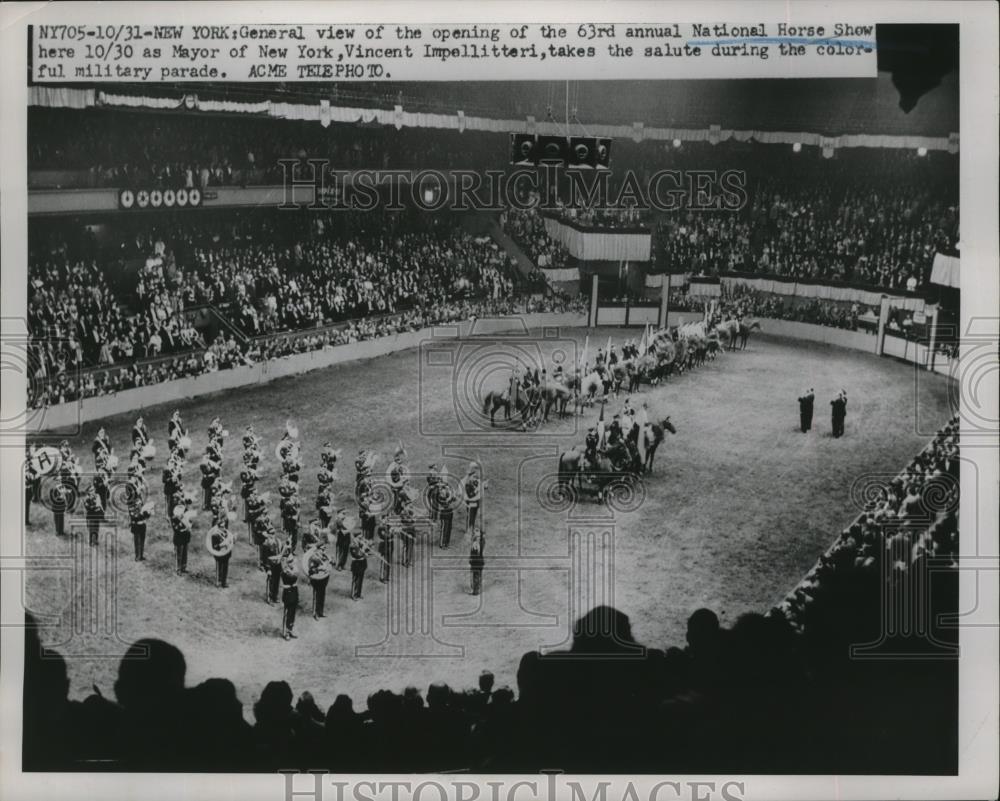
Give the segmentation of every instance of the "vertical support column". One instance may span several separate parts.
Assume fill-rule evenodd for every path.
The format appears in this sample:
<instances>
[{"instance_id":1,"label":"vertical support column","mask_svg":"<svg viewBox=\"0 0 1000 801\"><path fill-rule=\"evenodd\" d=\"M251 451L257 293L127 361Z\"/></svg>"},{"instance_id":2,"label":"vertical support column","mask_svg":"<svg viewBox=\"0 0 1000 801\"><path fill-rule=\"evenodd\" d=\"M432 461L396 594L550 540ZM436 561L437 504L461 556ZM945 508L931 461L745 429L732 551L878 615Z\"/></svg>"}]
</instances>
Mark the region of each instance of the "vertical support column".
<instances>
[{"instance_id":1,"label":"vertical support column","mask_svg":"<svg viewBox=\"0 0 1000 801\"><path fill-rule=\"evenodd\" d=\"M884 294L881 299L880 311L876 339L876 355L883 356L884 346L884 341L885 333L889 312L889 298Z\"/></svg>"},{"instance_id":2,"label":"vertical support column","mask_svg":"<svg viewBox=\"0 0 1000 801\"><path fill-rule=\"evenodd\" d=\"M588 327L595 327L598 323L598 297L599 277L596 271L592 276L590 312L588 322Z\"/></svg>"},{"instance_id":3,"label":"vertical support column","mask_svg":"<svg viewBox=\"0 0 1000 801\"><path fill-rule=\"evenodd\" d=\"M936 306L931 312L927 314L927 323L929 327L928 350L926 365L926 370L932 371L934 367L936 342L937 338L937 327L938 309Z\"/></svg>"},{"instance_id":4,"label":"vertical support column","mask_svg":"<svg viewBox=\"0 0 1000 801\"><path fill-rule=\"evenodd\" d=\"M671 277L669 273L664 273L661 285L661 299L658 317L658 328L662 329L667 327L668 323L668 310L669 296L671 285Z\"/></svg>"}]
</instances>

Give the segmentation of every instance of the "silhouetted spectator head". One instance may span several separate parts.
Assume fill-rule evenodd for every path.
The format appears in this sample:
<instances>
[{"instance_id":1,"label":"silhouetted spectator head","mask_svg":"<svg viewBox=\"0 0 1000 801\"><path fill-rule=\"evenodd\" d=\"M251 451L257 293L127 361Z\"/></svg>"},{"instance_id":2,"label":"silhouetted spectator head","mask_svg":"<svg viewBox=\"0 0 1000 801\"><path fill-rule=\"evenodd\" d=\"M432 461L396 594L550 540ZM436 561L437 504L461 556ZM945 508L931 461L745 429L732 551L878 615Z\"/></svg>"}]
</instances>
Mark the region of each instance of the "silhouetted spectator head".
<instances>
[{"instance_id":1,"label":"silhouetted spectator head","mask_svg":"<svg viewBox=\"0 0 1000 801\"><path fill-rule=\"evenodd\" d=\"M116 699L127 710L152 704L157 705L168 703L183 691L186 672L186 662L180 650L173 645L157 639L141 639L131 645L120 662L118 678L114 687Z\"/></svg>"},{"instance_id":2,"label":"silhouetted spectator head","mask_svg":"<svg viewBox=\"0 0 1000 801\"><path fill-rule=\"evenodd\" d=\"M351 698L344 694L340 694L329 708L326 717L326 724L328 725L354 720L356 714L353 708L353 702Z\"/></svg>"},{"instance_id":3,"label":"silhouetted spectator head","mask_svg":"<svg viewBox=\"0 0 1000 801\"><path fill-rule=\"evenodd\" d=\"M237 696L235 686L230 680L221 678L210 678L190 690L190 701L202 719L211 720L217 723L224 721L243 721L243 706Z\"/></svg>"},{"instance_id":4,"label":"silhouetted spectator head","mask_svg":"<svg viewBox=\"0 0 1000 801\"><path fill-rule=\"evenodd\" d=\"M711 647L718 641L720 626L719 619L713 611L706 608L699 608L688 618L686 639L690 648L695 651L705 647Z\"/></svg>"},{"instance_id":5,"label":"silhouetted spectator head","mask_svg":"<svg viewBox=\"0 0 1000 801\"><path fill-rule=\"evenodd\" d=\"M494 706L507 706L513 703L514 699L514 691L508 686L504 685L493 691L491 698L491 704Z\"/></svg>"},{"instance_id":6,"label":"silhouetted spectator head","mask_svg":"<svg viewBox=\"0 0 1000 801\"><path fill-rule=\"evenodd\" d=\"M428 687L427 702L430 709L442 709L448 706L451 700L452 691L449 685L443 682L435 682Z\"/></svg>"},{"instance_id":7,"label":"silhouetted spectator head","mask_svg":"<svg viewBox=\"0 0 1000 801\"><path fill-rule=\"evenodd\" d=\"M271 723L283 720L289 717L292 711L291 706L293 698L293 693L288 683L284 681L271 681L265 687L260 698L254 706L254 716L256 721L261 724Z\"/></svg>"},{"instance_id":8,"label":"silhouetted spectator head","mask_svg":"<svg viewBox=\"0 0 1000 801\"><path fill-rule=\"evenodd\" d=\"M479 675L478 686L481 691L488 694L491 692L495 682L494 674L491 671L485 670Z\"/></svg>"},{"instance_id":9,"label":"silhouetted spectator head","mask_svg":"<svg viewBox=\"0 0 1000 801\"><path fill-rule=\"evenodd\" d=\"M637 645L632 636L630 621L627 615L614 608L602 605L595 607L577 620L574 625L572 652L608 652L635 649Z\"/></svg>"}]
</instances>

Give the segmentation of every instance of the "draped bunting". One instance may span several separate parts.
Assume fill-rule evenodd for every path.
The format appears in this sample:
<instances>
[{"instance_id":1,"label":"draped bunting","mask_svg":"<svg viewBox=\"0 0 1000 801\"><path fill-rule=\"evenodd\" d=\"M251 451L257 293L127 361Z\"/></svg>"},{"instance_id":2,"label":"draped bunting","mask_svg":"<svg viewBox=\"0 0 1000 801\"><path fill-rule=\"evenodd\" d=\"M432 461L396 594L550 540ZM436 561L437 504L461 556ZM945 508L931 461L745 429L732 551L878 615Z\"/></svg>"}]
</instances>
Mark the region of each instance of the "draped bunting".
<instances>
[{"instance_id":1,"label":"draped bunting","mask_svg":"<svg viewBox=\"0 0 1000 801\"><path fill-rule=\"evenodd\" d=\"M580 277L579 269L576 266L571 268L560 268L554 269L544 268L540 268L548 281L553 282L579 281Z\"/></svg>"},{"instance_id":2,"label":"draped bunting","mask_svg":"<svg viewBox=\"0 0 1000 801\"><path fill-rule=\"evenodd\" d=\"M744 142L752 139L765 144L800 144L832 150L859 147L897 149L916 149L922 147L930 151L959 152L959 138L957 134L944 137L856 134L829 137L814 133L726 129L716 125L701 129L645 127L641 122L623 125L594 125L588 131L590 136L622 139L718 143L729 140ZM399 107L392 109L371 109L337 106L331 108L331 121L351 123L361 120L402 127L452 129L502 133L521 132L564 136L563 126L553 121L537 121L531 115L525 119L501 119L404 111ZM29 87L29 105L81 109L98 105L114 107L164 109L184 108L184 97L166 98L127 95L64 87L34 86ZM261 114L284 119L317 121L321 119L319 100L312 104L203 100L195 98L193 109L228 113Z\"/></svg>"},{"instance_id":3,"label":"draped bunting","mask_svg":"<svg viewBox=\"0 0 1000 801\"><path fill-rule=\"evenodd\" d=\"M923 312L926 304L923 298L892 291L870 290L861 288L808 282L791 281L764 277L757 278L726 276L721 279L728 292L738 286L761 292L810 299L817 299L856 303L874 307L880 306L883 295L888 297L892 307Z\"/></svg>"},{"instance_id":4,"label":"draped bunting","mask_svg":"<svg viewBox=\"0 0 1000 801\"><path fill-rule=\"evenodd\" d=\"M554 217L544 217L544 224L549 237L564 245L572 256L583 261L627 261L648 262L650 258L651 235L650 231L640 232L623 232L615 229L593 230L580 229Z\"/></svg>"},{"instance_id":5,"label":"draped bunting","mask_svg":"<svg viewBox=\"0 0 1000 801\"><path fill-rule=\"evenodd\" d=\"M814 282L795 281L767 276L750 276L730 275L719 278L728 293L738 286L765 293L792 296L805 299L814 299L856 303L879 308L883 294L889 298L891 306L923 313L929 306L923 298L891 290L881 290ZM701 294L705 292L695 292L694 286L700 277L687 274L670 274L671 288L680 288L691 283L690 293ZM650 275L645 276L645 287L654 289L660 288L665 280L662 274Z\"/></svg>"},{"instance_id":6,"label":"draped bunting","mask_svg":"<svg viewBox=\"0 0 1000 801\"><path fill-rule=\"evenodd\" d=\"M940 285L955 288L959 288L960 284L960 278L959 271L960 259L956 257L944 255L936 252L932 267L931 278L931 282Z\"/></svg>"}]
</instances>

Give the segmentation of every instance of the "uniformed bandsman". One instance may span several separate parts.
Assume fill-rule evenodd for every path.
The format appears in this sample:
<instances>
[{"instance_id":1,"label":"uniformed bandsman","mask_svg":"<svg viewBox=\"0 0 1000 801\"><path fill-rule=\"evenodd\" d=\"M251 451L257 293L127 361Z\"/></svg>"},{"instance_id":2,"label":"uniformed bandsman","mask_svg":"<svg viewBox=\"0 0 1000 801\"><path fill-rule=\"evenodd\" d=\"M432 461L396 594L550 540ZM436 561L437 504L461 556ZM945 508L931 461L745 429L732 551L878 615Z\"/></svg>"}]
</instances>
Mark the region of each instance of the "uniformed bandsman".
<instances>
[{"instance_id":1,"label":"uniformed bandsman","mask_svg":"<svg viewBox=\"0 0 1000 801\"><path fill-rule=\"evenodd\" d=\"M286 563L279 566L280 581L282 586L281 600L282 604L282 633L285 640L298 637L293 631L299 599L297 577L293 562L290 564Z\"/></svg>"},{"instance_id":2,"label":"uniformed bandsman","mask_svg":"<svg viewBox=\"0 0 1000 801\"><path fill-rule=\"evenodd\" d=\"M454 511L458 503L458 499L452 489L445 482L438 486L437 497L437 505L439 520L439 546L443 549L449 549L452 531Z\"/></svg>"},{"instance_id":3,"label":"uniformed bandsman","mask_svg":"<svg viewBox=\"0 0 1000 801\"><path fill-rule=\"evenodd\" d=\"M99 536L100 524L104 517L104 506L101 500L101 497L93 483L88 488L84 498L84 503L85 513L90 545L97 546L99 542Z\"/></svg>"},{"instance_id":4,"label":"uniformed bandsman","mask_svg":"<svg viewBox=\"0 0 1000 801\"><path fill-rule=\"evenodd\" d=\"M318 541L310 550L306 552L305 559L306 572L308 576L313 593L313 619L324 618L325 598L327 587L332 569L332 562L326 551L326 541Z\"/></svg>"},{"instance_id":5,"label":"uniformed bandsman","mask_svg":"<svg viewBox=\"0 0 1000 801\"><path fill-rule=\"evenodd\" d=\"M402 533L400 529L396 527L385 524L379 526L378 535L379 540L378 545L378 553L380 558L379 565L379 581L386 584L390 579L391 567L394 551L395 541L400 537Z\"/></svg>"},{"instance_id":6,"label":"uniformed bandsman","mask_svg":"<svg viewBox=\"0 0 1000 801\"><path fill-rule=\"evenodd\" d=\"M354 536L351 541L350 550L352 580L351 591L352 600L361 600L364 579L368 566L367 558L369 553L369 545L367 540L360 536Z\"/></svg>"},{"instance_id":7,"label":"uniformed bandsman","mask_svg":"<svg viewBox=\"0 0 1000 801\"><path fill-rule=\"evenodd\" d=\"M228 518L224 516L208 532L206 544L206 548L215 560L217 572L217 587L222 588L228 588L228 568L235 542L235 537L228 528Z\"/></svg>"},{"instance_id":8,"label":"uniformed bandsman","mask_svg":"<svg viewBox=\"0 0 1000 801\"><path fill-rule=\"evenodd\" d=\"M173 542L175 550L176 564L176 574L181 575L187 573L187 566L188 550L192 533L194 512L187 509L183 503L174 507L172 520L173 536Z\"/></svg>"},{"instance_id":9,"label":"uniformed bandsman","mask_svg":"<svg viewBox=\"0 0 1000 801\"><path fill-rule=\"evenodd\" d=\"M145 561L144 550L148 521L152 515L153 503L140 504L137 502L129 506L130 528L133 537L134 551L134 561L140 562Z\"/></svg>"},{"instance_id":10,"label":"uniformed bandsman","mask_svg":"<svg viewBox=\"0 0 1000 801\"><path fill-rule=\"evenodd\" d=\"M398 534L398 538L402 545L402 563L404 567L410 567L412 563L415 543L417 535L417 531L415 519L415 514L412 505L408 504L402 508L400 515L400 522Z\"/></svg>"},{"instance_id":11,"label":"uniformed bandsman","mask_svg":"<svg viewBox=\"0 0 1000 801\"><path fill-rule=\"evenodd\" d=\"M482 498L482 483L480 478L478 465L473 463L470 467L462 484L465 497L464 499L467 509L466 532L473 530L476 526L479 515Z\"/></svg>"}]
</instances>

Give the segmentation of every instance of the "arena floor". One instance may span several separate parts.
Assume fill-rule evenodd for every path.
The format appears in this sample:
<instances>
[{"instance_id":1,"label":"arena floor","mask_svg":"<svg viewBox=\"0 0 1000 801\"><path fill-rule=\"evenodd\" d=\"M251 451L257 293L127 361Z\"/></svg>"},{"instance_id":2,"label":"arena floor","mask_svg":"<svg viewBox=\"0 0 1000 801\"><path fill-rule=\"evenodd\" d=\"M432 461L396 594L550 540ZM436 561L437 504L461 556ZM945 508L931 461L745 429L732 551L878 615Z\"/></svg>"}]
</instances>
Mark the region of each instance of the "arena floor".
<instances>
[{"instance_id":1,"label":"arena floor","mask_svg":"<svg viewBox=\"0 0 1000 801\"><path fill-rule=\"evenodd\" d=\"M242 429L251 422L264 441L263 489L272 489L276 516L278 463L272 451L290 417L302 433L304 521L312 514L320 447L327 438L342 449L339 487L344 505L353 508L354 457L360 447L376 448L387 460L402 439L419 488L425 483L419 472L444 457L451 473L463 472L469 457L481 460L488 483L484 514L488 542L484 595L470 596L463 516L458 513L451 550L422 545L410 570L394 564L391 600L372 561L361 602L349 600L349 572L333 574L327 596L327 618L313 621L309 587L303 583L297 641L280 638L280 607L265 605L262 579L242 522L227 591L214 587L214 563L203 547L208 513L198 516L187 578L174 575L170 532L163 510L160 480L170 406L149 410L144 417L160 451L149 472L151 495L157 502L143 565L133 562L127 521L104 528L110 560L95 559L82 530L73 541L54 538L51 514L36 504L26 536L26 553L51 569L29 571L25 605L38 616L50 615L42 639L68 657L72 698L84 697L95 686L112 697L118 661L128 642L149 635L179 645L187 659L189 685L220 675L233 680L247 713L268 680L287 679L296 694L309 689L323 709L344 692L362 709L368 692L444 680L456 687L472 686L481 669L494 670L498 685L516 686L516 667L524 651L566 644L573 617L594 603L611 602L630 616L637 640L658 647L683 644L686 618L699 606L714 608L726 624L745 611L766 611L792 588L855 513L851 485L867 474L895 474L949 415L948 381L889 359L764 336L752 338L750 346L638 396L649 405L651 419L670 414L678 432L666 440L638 494L611 508L584 500L568 509L551 492L557 453L579 440L598 414L596 406L578 420L552 421L537 432L487 433L470 406L477 387L502 385L507 355L534 351L530 341L433 342L424 348L191 401L179 407L194 442L186 478L196 491L209 420L219 414L229 431L223 478L239 480ZM830 437L828 400L843 386L850 395L845 439ZM546 357L571 358L584 333L563 331L538 345ZM796 397L810 385L817 391L817 415L812 433L799 434ZM119 452L126 448L133 417L104 421ZM72 443L86 469L92 465L90 446L97 426L90 423ZM591 355L611 337L621 343L621 329L590 332ZM609 549L593 548L593 535Z\"/></svg>"}]
</instances>

